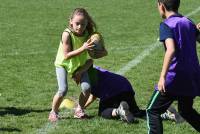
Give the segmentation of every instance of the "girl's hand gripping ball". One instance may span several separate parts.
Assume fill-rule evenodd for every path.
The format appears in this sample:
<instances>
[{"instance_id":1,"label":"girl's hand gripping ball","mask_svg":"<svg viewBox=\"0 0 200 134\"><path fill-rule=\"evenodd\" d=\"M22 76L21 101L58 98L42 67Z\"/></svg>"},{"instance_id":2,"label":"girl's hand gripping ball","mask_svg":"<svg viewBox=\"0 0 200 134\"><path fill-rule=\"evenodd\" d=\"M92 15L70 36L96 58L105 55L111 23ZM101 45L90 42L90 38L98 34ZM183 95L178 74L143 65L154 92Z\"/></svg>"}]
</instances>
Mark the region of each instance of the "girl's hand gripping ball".
<instances>
[{"instance_id":1,"label":"girl's hand gripping ball","mask_svg":"<svg viewBox=\"0 0 200 134\"><path fill-rule=\"evenodd\" d=\"M97 57L99 56L95 54L98 53L100 51L104 51L104 44L103 37L98 33L94 33L96 34L91 35L90 40L91 38L91 42L94 42L94 47L92 49L88 50L88 52L91 58L95 59L100 58L102 57Z\"/></svg>"}]
</instances>

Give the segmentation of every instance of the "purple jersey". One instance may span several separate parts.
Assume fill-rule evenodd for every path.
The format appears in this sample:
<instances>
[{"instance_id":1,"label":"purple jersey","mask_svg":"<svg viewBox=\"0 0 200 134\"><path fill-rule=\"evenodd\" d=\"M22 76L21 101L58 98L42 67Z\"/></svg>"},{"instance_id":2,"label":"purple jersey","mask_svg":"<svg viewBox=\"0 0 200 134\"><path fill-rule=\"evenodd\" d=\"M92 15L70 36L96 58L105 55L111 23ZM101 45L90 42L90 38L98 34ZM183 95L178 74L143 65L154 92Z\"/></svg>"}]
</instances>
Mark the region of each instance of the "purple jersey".
<instances>
[{"instance_id":1,"label":"purple jersey","mask_svg":"<svg viewBox=\"0 0 200 134\"><path fill-rule=\"evenodd\" d=\"M164 42L166 38L173 38L175 43L175 54L170 65L166 78L166 88L167 92L173 95L186 96L200 96L200 69L196 48L196 32L197 30L195 25L187 18L183 16L179 15L174 15L167 18L169 19L164 20L163 24L167 26L171 32L171 34L166 34L170 36L169 37L160 35L162 39L160 40ZM164 30L161 27L160 30ZM159 32L162 33L162 31Z\"/></svg>"},{"instance_id":2,"label":"purple jersey","mask_svg":"<svg viewBox=\"0 0 200 134\"><path fill-rule=\"evenodd\" d=\"M126 78L122 76L108 71L99 67L94 67L96 66L89 68L88 72L92 87L91 89L91 93L95 96L101 99L102 100L104 100L114 96L118 95L123 92L132 92L134 93L133 89L130 83Z\"/></svg>"}]
</instances>

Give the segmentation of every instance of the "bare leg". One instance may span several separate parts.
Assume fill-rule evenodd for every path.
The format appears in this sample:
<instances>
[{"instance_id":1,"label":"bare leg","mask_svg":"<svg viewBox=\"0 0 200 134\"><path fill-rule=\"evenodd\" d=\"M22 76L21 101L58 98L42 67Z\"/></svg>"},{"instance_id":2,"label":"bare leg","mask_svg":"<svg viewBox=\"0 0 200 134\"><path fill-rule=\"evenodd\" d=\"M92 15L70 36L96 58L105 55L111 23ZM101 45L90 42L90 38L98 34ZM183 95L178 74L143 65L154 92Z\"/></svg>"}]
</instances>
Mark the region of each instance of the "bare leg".
<instances>
[{"instance_id":1,"label":"bare leg","mask_svg":"<svg viewBox=\"0 0 200 134\"><path fill-rule=\"evenodd\" d=\"M63 97L58 95L59 94L56 94L53 99L52 105L52 109L50 113L49 114L49 120L52 122L54 122L58 120L59 119L58 112L59 107L63 99Z\"/></svg>"},{"instance_id":2,"label":"bare leg","mask_svg":"<svg viewBox=\"0 0 200 134\"><path fill-rule=\"evenodd\" d=\"M52 111L56 112L57 113L60 105L63 99L63 97L61 96L59 96L56 94L53 99L52 106Z\"/></svg>"}]
</instances>

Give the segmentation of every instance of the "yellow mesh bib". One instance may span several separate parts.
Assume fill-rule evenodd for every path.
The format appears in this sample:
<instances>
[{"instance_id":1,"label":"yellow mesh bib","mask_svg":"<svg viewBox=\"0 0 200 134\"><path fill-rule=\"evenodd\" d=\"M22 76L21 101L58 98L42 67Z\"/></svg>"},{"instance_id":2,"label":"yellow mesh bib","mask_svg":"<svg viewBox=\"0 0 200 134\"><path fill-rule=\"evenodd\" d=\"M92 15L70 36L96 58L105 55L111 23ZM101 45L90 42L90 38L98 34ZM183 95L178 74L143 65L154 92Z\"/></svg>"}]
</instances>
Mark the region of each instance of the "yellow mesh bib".
<instances>
[{"instance_id":1,"label":"yellow mesh bib","mask_svg":"<svg viewBox=\"0 0 200 134\"><path fill-rule=\"evenodd\" d=\"M78 55L66 60L64 59L63 46L63 45L61 40L60 43L57 54L55 62L55 66L61 67L60 66L64 67L67 71L68 73L72 75L77 69L79 67L85 64L86 61L88 57L87 51L85 51ZM81 37L74 35L68 28L64 30L64 32L68 32L70 35L71 39L71 43L73 50L80 48L83 44L83 43L87 41L88 37L88 33L86 31L83 36L79 36Z\"/></svg>"}]
</instances>

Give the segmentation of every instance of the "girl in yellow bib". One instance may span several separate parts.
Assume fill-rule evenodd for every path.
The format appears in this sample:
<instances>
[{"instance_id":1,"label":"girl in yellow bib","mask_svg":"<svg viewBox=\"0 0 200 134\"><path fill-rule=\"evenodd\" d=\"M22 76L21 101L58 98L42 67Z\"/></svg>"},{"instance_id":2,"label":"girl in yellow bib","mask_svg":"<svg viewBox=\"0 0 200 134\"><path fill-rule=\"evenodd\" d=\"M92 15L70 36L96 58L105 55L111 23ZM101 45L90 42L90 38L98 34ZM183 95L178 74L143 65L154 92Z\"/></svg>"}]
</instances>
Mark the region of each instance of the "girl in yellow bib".
<instances>
[{"instance_id":1,"label":"girl in yellow bib","mask_svg":"<svg viewBox=\"0 0 200 134\"><path fill-rule=\"evenodd\" d=\"M77 84L80 84L82 92L81 93L79 97L79 104L75 111L74 116L74 117L79 118L84 118L86 115L83 110L84 105L88 98L90 93L90 87L91 87L88 75L86 70L84 73L75 71L80 67L83 66L87 60L88 56L87 51L88 49L92 49L93 45L93 42L89 40L88 39L91 34L95 32L96 28L96 26L94 22L85 9L81 8L76 8L72 13L70 17L69 23L69 27L62 32L62 36L58 50L55 62L57 79L58 83L58 91L55 95L53 99L52 105L52 109L49 115L49 120L53 122L58 120L58 109L62 101L64 96L66 95L68 88L67 79L67 75L71 76L71 77L75 76ZM77 75L80 74L82 75Z\"/></svg>"}]
</instances>

